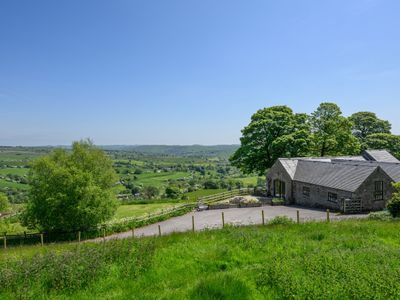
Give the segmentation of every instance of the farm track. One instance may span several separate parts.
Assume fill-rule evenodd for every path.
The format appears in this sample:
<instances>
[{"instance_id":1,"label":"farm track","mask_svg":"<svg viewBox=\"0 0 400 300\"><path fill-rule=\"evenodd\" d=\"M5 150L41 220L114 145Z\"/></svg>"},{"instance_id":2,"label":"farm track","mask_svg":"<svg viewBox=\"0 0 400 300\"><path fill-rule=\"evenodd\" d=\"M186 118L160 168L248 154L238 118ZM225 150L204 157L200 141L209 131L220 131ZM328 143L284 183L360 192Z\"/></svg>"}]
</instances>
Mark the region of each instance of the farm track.
<instances>
[{"instance_id":1,"label":"farm track","mask_svg":"<svg viewBox=\"0 0 400 300\"><path fill-rule=\"evenodd\" d=\"M278 216L285 216L290 218L296 222L298 209L300 217L300 222L315 221L323 221L327 219L327 214L325 210L314 209L292 206L261 206L263 207L241 208L235 208L215 210L211 210L189 213L182 216L176 217L140 228L135 229L134 233L136 237L159 235L159 227L161 230L161 234L165 235L177 232L186 232L192 230L192 216L194 216L195 230L198 231L208 229L222 228L222 211L224 214L224 220L226 225L249 225L262 224L262 211L264 211L265 223ZM346 215L338 215L330 212L330 220L332 221L349 219L354 218L365 218L368 214ZM132 237L132 231L129 231L107 236L105 240L122 239ZM93 241L102 241L104 238L98 238Z\"/></svg>"}]
</instances>

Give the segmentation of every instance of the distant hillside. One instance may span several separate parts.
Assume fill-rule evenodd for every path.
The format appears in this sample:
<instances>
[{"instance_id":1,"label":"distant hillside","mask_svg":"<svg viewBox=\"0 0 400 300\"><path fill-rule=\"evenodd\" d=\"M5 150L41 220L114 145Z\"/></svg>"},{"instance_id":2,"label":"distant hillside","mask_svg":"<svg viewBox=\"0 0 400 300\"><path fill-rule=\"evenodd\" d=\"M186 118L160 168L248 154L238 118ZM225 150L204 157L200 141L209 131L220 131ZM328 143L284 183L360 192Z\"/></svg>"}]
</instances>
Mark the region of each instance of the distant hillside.
<instances>
[{"instance_id":1,"label":"distant hillside","mask_svg":"<svg viewBox=\"0 0 400 300\"><path fill-rule=\"evenodd\" d=\"M195 145L187 145L183 146L177 145L139 145L131 146L117 145L112 146L102 146L102 148L106 150L133 151L139 153L153 155L183 156L187 156L188 157L192 156L215 157L229 157L237 148L238 150L239 145L215 145L211 146Z\"/></svg>"}]
</instances>

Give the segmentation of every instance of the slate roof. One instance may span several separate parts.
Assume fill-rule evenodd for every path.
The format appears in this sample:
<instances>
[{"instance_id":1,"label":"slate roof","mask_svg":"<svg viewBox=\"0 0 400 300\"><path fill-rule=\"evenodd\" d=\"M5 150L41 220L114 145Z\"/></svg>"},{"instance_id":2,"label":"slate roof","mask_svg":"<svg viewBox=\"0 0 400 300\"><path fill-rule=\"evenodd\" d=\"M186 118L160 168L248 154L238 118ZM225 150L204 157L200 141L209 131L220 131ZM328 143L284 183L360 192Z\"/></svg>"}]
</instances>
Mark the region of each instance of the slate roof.
<instances>
[{"instance_id":1,"label":"slate roof","mask_svg":"<svg viewBox=\"0 0 400 300\"><path fill-rule=\"evenodd\" d=\"M398 160L391 154L386 150L365 150L363 154L368 160L371 160L379 162L383 162L400 163L400 161Z\"/></svg>"},{"instance_id":2,"label":"slate roof","mask_svg":"<svg viewBox=\"0 0 400 300\"><path fill-rule=\"evenodd\" d=\"M293 180L296 171L298 160L299 159L294 159L280 158L279 160L282 165L292 180Z\"/></svg>"},{"instance_id":3,"label":"slate roof","mask_svg":"<svg viewBox=\"0 0 400 300\"><path fill-rule=\"evenodd\" d=\"M293 180L296 181L322 186L345 191L354 192L379 166L374 164L348 164L339 162L335 163L305 160L299 160Z\"/></svg>"},{"instance_id":4,"label":"slate roof","mask_svg":"<svg viewBox=\"0 0 400 300\"><path fill-rule=\"evenodd\" d=\"M285 158L278 159L292 180L331 188L345 191L354 192L377 168L381 168L394 182L400 182L400 162L386 150L366 150L362 156L325 157Z\"/></svg>"},{"instance_id":5,"label":"slate roof","mask_svg":"<svg viewBox=\"0 0 400 300\"><path fill-rule=\"evenodd\" d=\"M350 165L362 165L377 166L381 167L388 176L391 177L394 182L399 182L400 180L400 162L394 163L385 162L369 161L361 161L357 162L353 161L342 161L338 163L340 163Z\"/></svg>"}]
</instances>

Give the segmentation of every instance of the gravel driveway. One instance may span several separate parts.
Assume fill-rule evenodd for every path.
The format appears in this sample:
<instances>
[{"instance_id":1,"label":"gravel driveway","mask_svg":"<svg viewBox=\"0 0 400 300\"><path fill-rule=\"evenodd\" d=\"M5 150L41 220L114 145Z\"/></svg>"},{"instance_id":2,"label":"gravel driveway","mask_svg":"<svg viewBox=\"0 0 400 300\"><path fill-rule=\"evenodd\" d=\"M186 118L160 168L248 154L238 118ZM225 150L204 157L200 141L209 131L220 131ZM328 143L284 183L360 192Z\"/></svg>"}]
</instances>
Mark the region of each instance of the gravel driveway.
<instances>
[{"instance_id":1,"label":"gravel driveway","mask_svg":"<svg viewBox=\"0 0 400 300\"><path fill-rule=\"evenodd\" d=\"M294 220L297 220L297 209L299 212L301 222L313 220L326 220L327 215L325 210L314 209L292 206L261 206L263 207L241 208L235 208L215 210L210 210L190 213L140 228L135 229L134 236L151 236L160 234L158 225L160 225L162 235L177 232L192 231L192 216L194 216L195 226L196 231L208 228L222 228L222 211L224 214L225 224L243 225L262 224L262 210L264 213L266 222L277 216L286 216ZM346 215L338 215L330 213L330 220L338 220L352 218L365 218L368 214ZM120 239L127 238L132 236L132 231L109 235L106 239Z\"/></svg>"}]
</instances>

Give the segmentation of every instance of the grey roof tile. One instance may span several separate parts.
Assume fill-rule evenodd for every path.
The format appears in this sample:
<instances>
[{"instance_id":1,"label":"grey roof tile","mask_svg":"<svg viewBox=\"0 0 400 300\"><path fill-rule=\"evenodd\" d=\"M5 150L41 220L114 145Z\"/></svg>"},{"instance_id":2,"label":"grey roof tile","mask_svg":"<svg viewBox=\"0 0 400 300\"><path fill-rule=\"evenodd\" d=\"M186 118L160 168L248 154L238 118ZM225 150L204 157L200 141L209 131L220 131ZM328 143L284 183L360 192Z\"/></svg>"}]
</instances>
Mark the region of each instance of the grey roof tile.
<instances>
[{"instance_id":1,"label":"grey roof tile","mask_svg":"<svg viewBox=\"0 0 400 300\"><path fill-rule=\"evenodd\" d=\"M377 165L359 164L344 164L340 162L323 162L304 160L299 160L297 166L296 172L293 180L311 184L352 192L356 191L359 186L371 175L378 166Z\"/></svg>"},{"instance_id":2,"label":"grey roof tile","mask_svg":"<svg viewBox=\"0 0 400 300\"><path fill-rule=\"evenodd\" d=\"M379 162L385 162L400 163L400 161L395 158L391 153L386 150L365 150L363 154L367 159Z\"/></svg>"}]
</instances>

